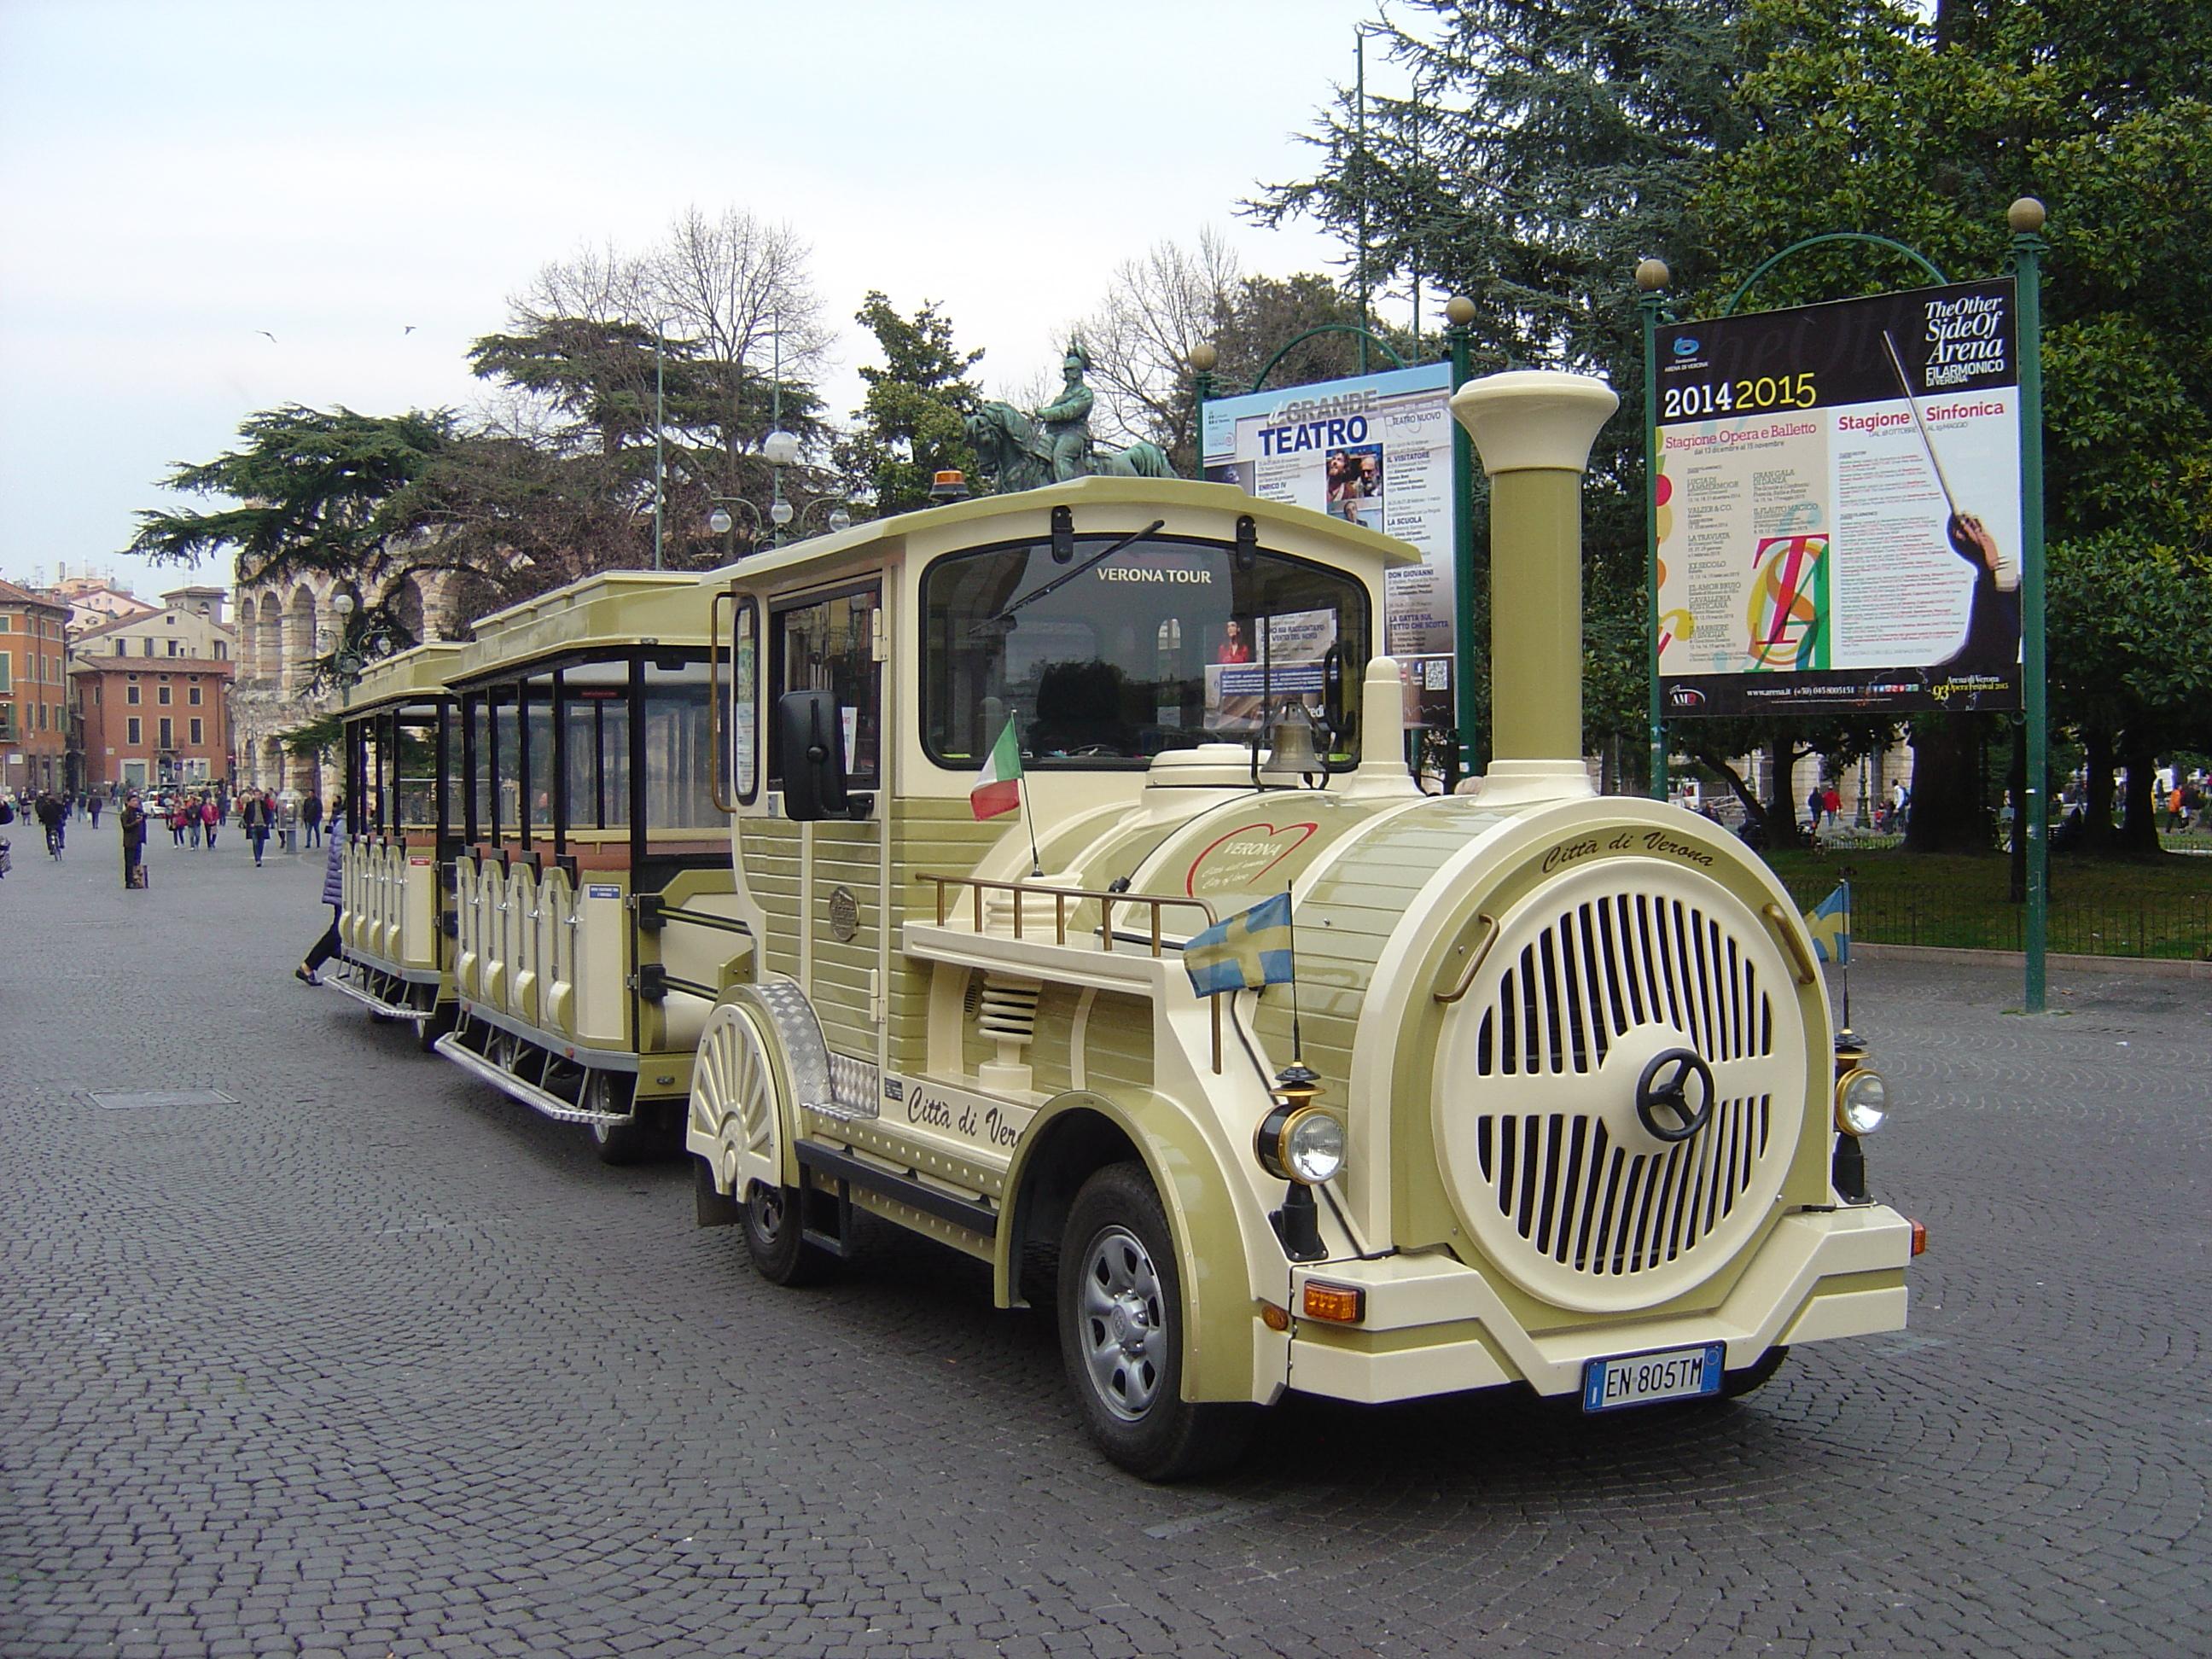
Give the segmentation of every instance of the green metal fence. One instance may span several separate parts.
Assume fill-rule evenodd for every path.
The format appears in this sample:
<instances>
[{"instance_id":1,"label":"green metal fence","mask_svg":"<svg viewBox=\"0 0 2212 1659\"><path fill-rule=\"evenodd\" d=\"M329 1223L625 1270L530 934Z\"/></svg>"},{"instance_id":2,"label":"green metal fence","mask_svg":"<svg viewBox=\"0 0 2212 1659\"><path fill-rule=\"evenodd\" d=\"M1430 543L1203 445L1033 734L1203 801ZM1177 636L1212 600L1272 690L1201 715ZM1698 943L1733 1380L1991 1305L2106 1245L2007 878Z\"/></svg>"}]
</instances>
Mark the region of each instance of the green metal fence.
<instances>
[{"instance_id":1,"label":"green metal fence","mask_svg":"<svg viewBox=\"0 0 2212 1659\"><path fill-rule=\"evenodd\" d=\"M2049 912L2048 949L2055 953L2212 960L2212 891L2147 901L2078 901L2067 898L2062 873ZM1852 938L1869 943L2008 951L2024 950L2026 907L1996 904L1936 884L1887 884L1853 888ZM1801 910L1808 909L1833 890L1833 878L1789 883Z\"/></svg>"}]
</instances>

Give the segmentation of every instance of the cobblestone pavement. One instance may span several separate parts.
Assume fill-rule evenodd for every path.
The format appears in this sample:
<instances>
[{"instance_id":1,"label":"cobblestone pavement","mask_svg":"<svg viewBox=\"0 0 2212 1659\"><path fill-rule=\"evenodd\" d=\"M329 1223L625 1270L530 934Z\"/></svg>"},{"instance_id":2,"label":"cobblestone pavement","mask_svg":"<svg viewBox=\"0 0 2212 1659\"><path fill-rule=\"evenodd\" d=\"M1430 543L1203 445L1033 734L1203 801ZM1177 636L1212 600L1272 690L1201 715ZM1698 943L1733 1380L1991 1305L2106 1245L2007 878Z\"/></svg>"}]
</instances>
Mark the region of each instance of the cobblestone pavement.
<instances>
[{"instance_id":1,"label":"cobblestone pavement","mask_svg":"<svg viewBox=\"0 0 2212 1659\"><path fill-rule=\"evenodd\" d=\"M1081 1441L1045 1321L990 1310L983 1275L961 1259L887 1235L835 1286L795 1293L757 1280L732 1232L695 1229L685 1168L603 1169L582 1135L518 1109L289 971L319 924L318 854L252 865L234 834L210 854L155 846L150 891L119 890L112 819L56 868L27 846L0 890L0 1655L62 1656L947 1654L1748 1653L2204 1654L2212 1612L2205 1508L2212 1426L2205 1345L2212 1027L2203 981L2058 976L2062 1018L2021 1019L2014 974L1891 962L1860 969L1854 1011L1905 1097L1870 1155L1877 1188L1930 1227L1909 1334L1800 1351L1766 1390L1739 1405L1605 1419L1470 1397L1376 1412L1297 1401L1270 1419L1261 1451L1218 1483L1158 1490L1123 1479ZM239 1104L102 1110L87 1091L227 1089Z\"/></svg>"}]
</instances>

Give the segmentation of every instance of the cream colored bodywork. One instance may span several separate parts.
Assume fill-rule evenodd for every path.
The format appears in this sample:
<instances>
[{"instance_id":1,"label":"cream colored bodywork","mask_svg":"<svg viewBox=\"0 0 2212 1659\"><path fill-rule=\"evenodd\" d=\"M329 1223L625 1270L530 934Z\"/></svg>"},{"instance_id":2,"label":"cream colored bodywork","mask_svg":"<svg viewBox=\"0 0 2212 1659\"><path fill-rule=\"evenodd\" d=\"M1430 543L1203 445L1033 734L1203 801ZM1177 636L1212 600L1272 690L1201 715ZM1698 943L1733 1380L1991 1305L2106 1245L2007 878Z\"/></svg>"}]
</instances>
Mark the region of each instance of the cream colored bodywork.
<instances>
[{"instance_id":1,"label":"cream colored bodywork","mask_svg":"<svg viewBox=\"0 0 2212 1659\"><path fill-rule=\"evenodd\" d=\"M878 580L883 591L884 779L864 823L788 823L764 787L733 814L734 909L761 944L751 985L726 993L708 1039L736 1078L749 1043L775 1105L771 1133L710 1086L694 1091L687 1143L726 1193L753 1179L799 1180L793 1141L816 1143L991 1220L968 1226L853 1184L851 1200L993 1262L1000 1301L1019 1299L1012 1223L1035 1151L1070 1113L1116 1124L1143 1158L1170 1215L1187 1301L1184 1391L1192 1399L1271 1401L1286 1387L1376 1401L1520 1381L1548 1394L1575 1389L1587 1358L1721 1340L1739 1367L1775 1345L1900 1327L1910 1225L1881 1206L1840 1208L1829 1184L1828 1015L1788 895L1733 839L1674 808L1590 797L1577 768L1504 768L1486 796L1422 798L1398 764L1394 668L1368 691L1366 763L1323 792L1253 791L1240 757L1188 751L1139 771L1036 772L1024 780L1044 872L1024 902L952 886L942 909L933 876L1012 884L1030 876L1031 852L1019 817L976 825L965 806L972 774L932 762L921 748L915 634L921 572L938 556L1018 537L1044 538L1052 506L1069 505L1082 535L1123 533L1164 518L1166 532L1229 541L1238 515L1255 518L1261 546L1344 568L1366 583L1379 629L1384 571L1403 548L1340 522L1211 485L1091 480L899 519L749 560L725 575L734 594L760 603ZM1759 1076L1790 1118L1698 1268L1596 1291L1512 1257L1462 1187L1468 1158L1443 1066L1469 1042L1455 989L1492 929L1513 927L1571 876L1603 867L1627 884L1722 910L1784 1033ZM1174 944L1289 883L1296 902L1304 1053L1350 1127L1350 1159L1322 1211L1327 1262L1293 1269L1267 1218L1284 1199L1251 1152L1270 1077L1292 1057L1287 997L1234 996L1216 1062L1214 1009L1193 994ZM1295 1317L1307 1277L1364 1287L1369 1316L1352 1328ZM1014 1043L982 1029L994 998L1021 1006L1035 994L1034 1034ZM789 1047L814 1041L783 994L803 995L830 1062L819 1075ZM1167 950L1154 955L1146 899L1196 896L1212 908L1163 909ZM1094 895L1119 879L1130 884L1108 937ZM1571 1085L1586 1105L1620 1084L1603 1068ZM758 685L737 688L764 733L769 709ZM1269 1329L1264 1308L1292 1311L1289 1332Z\"/></svg>"},{"instance_id":2,"label":"cream colored bodywork","mask_svg":"<svg viewBox=\"0 0 2212 1659\"><path fill-rule=\"evenodd\" d=\"M352 834L341 857L340 941L348 959L413 985L431 987L433 1006L453 994L450 957L439 931L440 884L434 825L408 825L402 836ZM418 647L370 665L349 699L345 718L350 720L447 696L447 679L460 659L461 647L439 643Z\"/></svg>"}]
</instances>

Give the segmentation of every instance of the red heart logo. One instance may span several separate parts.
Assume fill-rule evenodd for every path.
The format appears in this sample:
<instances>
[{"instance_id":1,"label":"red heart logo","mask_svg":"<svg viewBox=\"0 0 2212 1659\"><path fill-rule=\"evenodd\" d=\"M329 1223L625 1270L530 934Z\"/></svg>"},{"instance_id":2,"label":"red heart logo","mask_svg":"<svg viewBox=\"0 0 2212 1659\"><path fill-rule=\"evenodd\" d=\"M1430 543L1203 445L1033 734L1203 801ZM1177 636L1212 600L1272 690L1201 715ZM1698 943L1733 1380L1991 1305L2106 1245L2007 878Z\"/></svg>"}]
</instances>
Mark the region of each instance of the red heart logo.
<instances>
[{"instance_id":1,"label":"red heart logo","mask_svg":"<svg viewBox=\"0 0 2212 1659\"><path fill-rule=\"evenodd\" d=\"M1245 837L1297 837L1278 849L1245 878L1242 871L1237 872L1237 886L1249 889L1318 831L1317 821L1278 826L1263 822L1241 825L1223 835L1197 854L1186 875L1186 895L1195 896L1195 879L1209 857L1224 844Z\"/></svg>"}]
</instances>

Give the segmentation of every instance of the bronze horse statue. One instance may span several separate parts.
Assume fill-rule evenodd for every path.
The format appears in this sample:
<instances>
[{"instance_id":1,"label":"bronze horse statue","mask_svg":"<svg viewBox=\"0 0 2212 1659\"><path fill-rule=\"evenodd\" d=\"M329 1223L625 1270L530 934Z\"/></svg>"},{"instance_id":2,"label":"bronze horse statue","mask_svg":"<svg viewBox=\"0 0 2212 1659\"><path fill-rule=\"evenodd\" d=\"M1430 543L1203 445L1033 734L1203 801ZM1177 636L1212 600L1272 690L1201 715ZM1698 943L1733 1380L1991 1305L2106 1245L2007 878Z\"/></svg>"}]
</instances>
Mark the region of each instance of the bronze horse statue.
<instances>
[{"instance_id":1,"label":"bronze horse statue","mask_svg":"<svg viewBox=\"0 0 2212 1659\"><path fill-rule=\"evenodd\" d=\"M987 403L963 419L964 437L977 455L980 469L1006 491L1026 489L1060 481L1054 475L1052 441L1029 416L1009 404ZM1140 441L1118 452L1090 450L1087 458L1086 473L1102 476L1172 477L1176 476L1164 452L1157 445Z\"/></svg>"}]
</instances>

